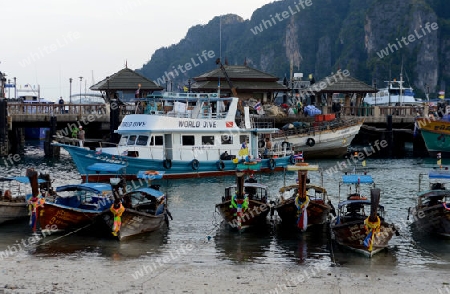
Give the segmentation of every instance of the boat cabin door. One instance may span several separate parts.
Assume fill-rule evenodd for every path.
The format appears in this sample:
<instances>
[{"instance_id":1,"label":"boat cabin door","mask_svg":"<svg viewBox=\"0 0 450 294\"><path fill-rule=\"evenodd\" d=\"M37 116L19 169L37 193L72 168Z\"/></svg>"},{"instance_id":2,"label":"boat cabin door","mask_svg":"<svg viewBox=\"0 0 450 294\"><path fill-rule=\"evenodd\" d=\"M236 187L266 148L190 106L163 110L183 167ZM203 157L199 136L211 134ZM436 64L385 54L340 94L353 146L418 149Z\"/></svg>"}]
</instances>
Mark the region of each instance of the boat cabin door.
<instances>
[{"instance_id":1,"label":"boat cabin door","mask_svg":"<svg viewBox=\"0 0 450 294\"><path fill-rule=\"evenodd\" d=\"M172 134L164 134L164 147L165 159L169 159L172 160L173 158L173 151L172 138Z\"/></svg>"}]
</instances>

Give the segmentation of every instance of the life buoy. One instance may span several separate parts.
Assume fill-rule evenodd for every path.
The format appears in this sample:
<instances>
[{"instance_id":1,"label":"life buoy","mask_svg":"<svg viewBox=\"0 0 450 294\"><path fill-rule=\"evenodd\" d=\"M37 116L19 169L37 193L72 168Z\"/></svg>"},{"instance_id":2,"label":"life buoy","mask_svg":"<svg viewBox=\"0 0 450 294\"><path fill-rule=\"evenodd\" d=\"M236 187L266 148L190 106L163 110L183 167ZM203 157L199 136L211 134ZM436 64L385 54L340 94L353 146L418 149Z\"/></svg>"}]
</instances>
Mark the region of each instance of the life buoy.
<instances>
[{"instance_id":1,"label":"life buoy","mask_svg":"<svg viewBox=\"0 0 450 294\"><path fill-rule=\"evenodd\" d=\"M216 166L217 164L217 169L221 171L223 171L225 167L225 165L223 161L222 160L218 160L220 161L217 161Z\"/></svg>"},{"instance_id":2,"label":"life buoy","mask_svg":"<svg viewBox=\"0 0 450 294\"><path fill-rule=\"evenodd\" d=\"M199 161L197 159L193 159L191 163L191 166L193 170L198 170L199 168Z\"/></svg>"},{"instance_id":3,"label":"life buoy","mask_svg":"<svg viewBox=\"0 0 450 294\"><path fill-rule=\"evenodd\" d=\"M289 149L290 143L286 141L283 141L281 145L283 149Z\"/></svg>"},{"instance_id":4,"label":"life buoy","mask_svg":"<svg viewBox=\"0 0 450 294\"><path fill-rule=\"evenodd\" d=\"M315 144L315 140L312 138L308 138L306 142L306 146L307 145L311 147L313 147Z\"/></svg>"},{"instance_id":5,"label":"life buoy","mask_svg":"<svg viewBox=\"0 0 450 294\"><path fill-rule=\"evenodd\" d=\"M291 155L289 160L290 164L295 164L295 159L294 155Z\"/></svg>"},{"instance_id":6,"label":"life buoy","mask_svg":"<svg viewBox=\"0 0 450 294\"><path fill-rule=\"evenodd\" d=\"M258 142L258 146L259 148L263 148L265 145L265 144L264 140L259 140Z\"/></svg>"},{"instance_id":7,"label":"life buoy","mask_svg":"<svg viewBox=\"0 0 450 294\"><path fill-rule=\"evenodd\" d=\"M163 161L163 165L165 169L170 169L172 167L172 163L171 159L166 159Z\"/></svg>"},{"instance_id":8,"label":"life buoy","mask_svg":"<svg viewBox=\"0 0 450 294\"><path fill-rule=\"evenodd\" d=\"M272 170L274 170L276 165L276 163L274 159L270 159L268 162L268 167Z\"/></svg>"}]
</instances>

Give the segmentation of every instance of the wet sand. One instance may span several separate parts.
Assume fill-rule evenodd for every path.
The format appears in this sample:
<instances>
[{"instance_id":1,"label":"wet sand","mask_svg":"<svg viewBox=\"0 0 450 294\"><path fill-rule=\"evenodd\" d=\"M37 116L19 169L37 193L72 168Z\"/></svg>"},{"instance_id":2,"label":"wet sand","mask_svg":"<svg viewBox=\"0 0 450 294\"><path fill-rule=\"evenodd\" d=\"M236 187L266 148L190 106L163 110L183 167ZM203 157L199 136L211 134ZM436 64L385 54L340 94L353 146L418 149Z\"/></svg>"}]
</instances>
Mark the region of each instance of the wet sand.
<instances>
[{"instance_id":1,"label":"wet sand","mask_svg":"<svg viewBox=\"0 0 450 294\"><path fill-rule=\"evenodd\" d=\"M378 266L351 267L322 265L316 267L287 264L261 264L245 263L238 266L234 264L219 264L215 265L210 262L204 262L194 250L185 255L174 258L167 256L167 260L135 259L85 257L43 257L33 256L23 253L0 260L0 293L235 293L378 293L450 293L449 269L447 265L432 270L420 268L397 268Z\"/></svg>"}]
</instances>

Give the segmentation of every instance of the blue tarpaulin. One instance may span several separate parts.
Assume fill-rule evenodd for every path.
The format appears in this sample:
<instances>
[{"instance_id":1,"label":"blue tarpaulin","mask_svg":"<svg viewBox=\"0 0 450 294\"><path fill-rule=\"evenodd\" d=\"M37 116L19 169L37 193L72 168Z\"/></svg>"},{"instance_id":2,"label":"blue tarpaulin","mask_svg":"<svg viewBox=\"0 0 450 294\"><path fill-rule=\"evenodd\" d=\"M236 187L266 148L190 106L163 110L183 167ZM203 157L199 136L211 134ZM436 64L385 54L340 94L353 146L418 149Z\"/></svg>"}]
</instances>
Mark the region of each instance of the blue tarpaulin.
<instances>
[{"instance_id":1,"label":"blue tarpaulin","mask_svg":"<svg viewBox=\"0 0 450 294\"><path fill-rule=\"evenodd\" d=\"M357 183L369 184L373 183L373 181L372 176L368 175L359 175L353 174L355 175L344 175L343 178L343 183L348 184L359 184Z\"/></svg>"},{"instance_id":2,"label":"blue tarpaulin","mask_svg":"<svg viewBox=\"0 0 450 294\"><path fill-rule=\"evenodd\" d=\"M429 172L429 178L432 179L450 179L450 170L434 170Z\"/></svg>"}]
</instances>

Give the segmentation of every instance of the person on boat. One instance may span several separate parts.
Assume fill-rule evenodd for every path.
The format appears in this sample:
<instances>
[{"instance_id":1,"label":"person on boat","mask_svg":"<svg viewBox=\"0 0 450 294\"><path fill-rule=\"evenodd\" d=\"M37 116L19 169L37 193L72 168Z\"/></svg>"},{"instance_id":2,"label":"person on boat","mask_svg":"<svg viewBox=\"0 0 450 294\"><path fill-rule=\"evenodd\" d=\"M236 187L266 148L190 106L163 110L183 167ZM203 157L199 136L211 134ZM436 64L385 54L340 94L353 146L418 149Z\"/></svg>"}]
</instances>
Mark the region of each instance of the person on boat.
<instances>
[{"instance_id":1,"label":"person on boat","mask_svg":"<svg viewBox=\"0 0 450 294\"><path fill-rule=\"evenodd\" d=\"M40 193L39 195L31 197L28 202L29 206L30 216L30 221L29 223L32 230L34 232L36 231L37 219L39 215L41 206L43 208L45 203L45 199Z\"/></svg>"},{"instance_id":2,"label":"person on boat","mask_svg":"<svg viewBox=\"0 0 450 294\"><path fill-rule=\"evenodd\" d=\"M265 144L264 157L267 158L268 158L269 153L272 149L272 142L271 142L269 137L267 137L266 140Z\"/></svg>"},{"instance_id":3,"label":"person on boat","mask_svg":"<svg viewBox=\"0 0 450 294\"><path fill-rule=\"evenodd\" d=\"M85 135L85 130L84 132L82 125L81 127L80 125L79 130L77 134L77 137L79 141L79 145L80 147L84 147Z\"/></svg>"},{"instance_id":4,"label":"person on boat","mask_svg":"<svg viewBox=\"0 0 450 294\"><path fill-rule=\"evenodd\" d=\"M77 133L78 135L79 128L77 128L76 126L72 128L71 133L71 137L73 138L77 138Z\"/></svg>"},{"instance_id":5,"label":"person on boat","mask_svg":"<svg viewBox=\"0 0 450 294\"><path fill-rule=\"evenodd\" d=\"M248 196L251 200L256 194L256 188L254 187L245 187L245 193L249 195ZM245 183L257 183L257 180L255 179L253 174L250 174L249 178L245 180Z\"/></svg>"},{"instance_id":6,"label":"person on boat","mask_svg":"<svg viewBox=\"0 0 450 294\"><path fill-rule=\"evenodd\" d=\"M116 198L110 209L110 210L113 214L113 219L114 221L112 231L112 233L114 236L118 236L117 235L120 230L121 226L121 217L125 209L122 204L120 199L118 198Z\"/></svg>"}]
</instances>

